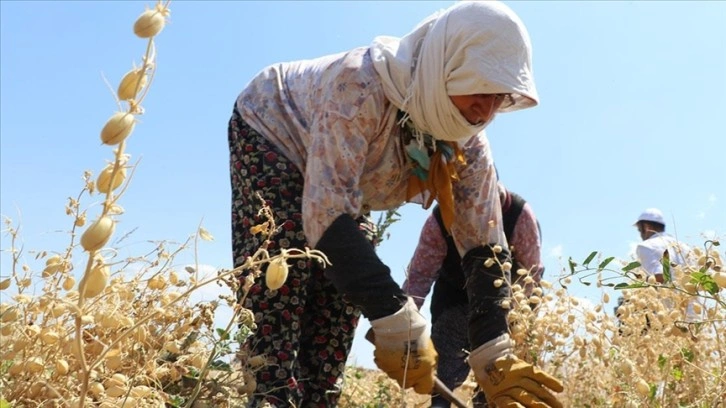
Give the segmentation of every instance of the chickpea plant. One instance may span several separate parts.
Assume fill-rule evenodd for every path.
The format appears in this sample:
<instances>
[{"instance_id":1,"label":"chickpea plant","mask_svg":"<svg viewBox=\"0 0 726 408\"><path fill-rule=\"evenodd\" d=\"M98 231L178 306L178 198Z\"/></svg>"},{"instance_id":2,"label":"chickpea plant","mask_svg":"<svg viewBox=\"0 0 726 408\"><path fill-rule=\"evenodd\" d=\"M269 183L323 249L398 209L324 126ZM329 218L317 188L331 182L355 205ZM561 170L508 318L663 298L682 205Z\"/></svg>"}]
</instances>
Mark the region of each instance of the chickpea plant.
<instances>
[{"instance_id":1,"label":"chickpea plant","mask_svg":"<svg viewBox=\"0 0 726 408\"><path fill-rule=\"evenodd\" d=\"M156 69L155 37L162 32L170 15L169 1L160 1L140 15L132 26L134 34L147 42L140 66L135 66L122 77L114 94L119 108L110 116L99 133L102 143L112 148L113 156L95 179L90 171L84 172L82 192L67 201L66 212L73 219L67 247L61 251L25 251L19 243L19 228L6 216L4 233L10 237L10 248L3 251L3 256L10 256L12 267L0 277L3 302L0 306L0 407L205 407L232 407L245 405L248 394L255 390L254 371L266 363L263 356L249 358L242 352L234 352L233 347L256 329L252 312L239 306L237 297L244 297L255 279L260 277L262 264L271 263L267 280L281 286L286 278L287 258L312 258L322 263L329 262L321 252L289 250L272 257L267 251L267 242L235 270L218 270L214 276L200 276L199 263L180 268L178 257L202 241L211 241L214 237L200 225L196 233L181 243L158 241L144 254L123 259L112 245L118 218L125 212L119 203L136 169L126 152L127 142L144 110L142 104L151 87ZM192 304L189 296L204 286L215 284L231 289L217 301ZM271 210L263 206L261 213L268 221L253 228L255 233L271 236L278 230ZM221 303L233 309L233 315L225 328L214 328L214 315ZM98 194L103 200L100 206L83 208L82 199ZM43 286L39 295L28 293L33 286ZM93 210L98 210L91 223L87 221ZM25 262L27 254L34 258L29 264ZM251 272L242 280L241 271ZM30 265L41 262L41 269Z\"/></svg>"},{"instance_id":2,"label":"chickpea plant","mask_svg":"<svg viewBox=\"0 0 726 408\"><path fill-rule=\"evenodd\" d=\"M234 347L256 330L254 314L240 305L256 279L262 278L262 265L269 263L264 278L271 289L278 288L287 280L288 259L311 258L326 265L326 255L314 250L285 250L272 257L268 252L269 238L279 230L271 210L263 204L260 214L266 221L250 229L268 240L251 256L235 269L216 271L215 276L200 276L199 262L185 266L178 258L214 237L200 225L195 233L182 242L156 241L146 253L122 259L113 244L117 221L125 212L119 203L137 169L126 152L127 143L144 111L141 105L151 88L156 70L155 38L163 31L170 15L169 1L160 1L137 17L132 32L147 43L140 65L132 67L121 79L114 93L119 109L111 114L99 133L102 143L112 148L113 157L95 177L86 170L80 194L68 199L65 210L72 219L67 248L59 251L26 251L20 243L19 227L6 217L3 224L11 246L1 254L10 257L11 268L0 275L0 337L0 407L242 407L256 388L254 372L267 364L265 356L250 356ZM691 249L684 266L663 262L664 283L644 277L637 262L620 261L592 251L581 263L570 259L555 283L544 281L537 288L529 270L515 270L508 261L499 266L520 280L515 281L505 274L493 284L510 286L512 295L500 304L509 311L509 328L519 356L563 380L566 390L559 396L567 407L726 407L726 277L718 240L706 240L702 246ZM378 371L349 367L340 407L426 406L427 397L401 391L397 384ZM212 302L191 303L190 294L211 283L229 288L229 293ZM600 302L590 305L568 291L577 284L599 288ZM388 238L387 229L399 219L397 208L382 215L378 223L378 241ZM234 310L226 327L215 327L214 316L221 304ZM82 200L94 195L102 198L102 205L84 209ZM472 378L456 391L470 397L475 385ZM30 293L31 287L42 287L39 294ZM494 258L484 261L490 266L499 260Z\"/></svg>"},{"instance_id":3,"label":"chickpea plant","mask_svg":"<svg viewBox=\"0 0 726 408\"><path fill-rule=\"evenodd\" d=\"M726 406L726 306L723 263L718 240L706 240L683 256L689 260L683 266L663 262L665 282L659 283L652 278L647 278L637 262L606 257L595 250L579 263L569 257L560 273L527 290L534 280L527 269L514 270L511 265L502 263L502 270L510 269L511 278L505 275L494 281L494 286L508 285L511 289L511 296L500 304L509 311L508 317L510 334L515 342L515 354L563 380L566 390L558 396L565 407L671 407L712 408ZM393 402L387 395L402 395L397 383L381 380L376 371L349 366L340 406L344 408L393 406L408 407L428 406L428 398L408 392ZM454 392L463 400L471 400L477 384L472 376ZM578 285L597 288L600 292L599 303L574 295ZM484 261L491 266L499 260L492 258Z\"/></svg>"},{"instance_id":4,"label":"chickpea plant","mask_svg":"<svg viewBox=\"0 0 726 408\"><path fill-rule=\"evenodd\" d=\"M701 249L697 247L682 255L688 261L682 265L671 265L664 259L664 283L657 283L652 275L648 278L637 262L616 261L613 256L598 260L599 253L593 252L580 263L570 258L557 285L543 282L544 295L533 312L530 307L533 302L518 302L509 315L511 331L521 357L536 362L565 381L565 391L562 395L564 406L649 407L717 407L726 404L726 303L723 297L725 287L717 282L724 269L716 240L707 240ZM600 304L587 305L568 293L568 288L578 284L589 286L594 285L602 291ZM619 294L619 304L612 309L606 306L611 302L611 295ZM513 299L524 299L517 284L513 286Z\"/></svg>"}]
</instances>

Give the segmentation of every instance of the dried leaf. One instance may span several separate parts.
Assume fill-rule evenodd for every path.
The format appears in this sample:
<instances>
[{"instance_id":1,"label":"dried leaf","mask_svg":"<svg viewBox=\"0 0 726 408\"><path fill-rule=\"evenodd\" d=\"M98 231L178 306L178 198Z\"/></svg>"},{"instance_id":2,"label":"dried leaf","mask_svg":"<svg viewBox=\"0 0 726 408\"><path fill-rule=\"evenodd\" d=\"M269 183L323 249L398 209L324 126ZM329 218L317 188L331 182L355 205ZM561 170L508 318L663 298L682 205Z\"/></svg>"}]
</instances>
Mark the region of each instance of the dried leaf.
<instances>
[{"instance_id":1,"label":"dried leaf","mask_svg":"<svg viewBox=\"0 0 726 408\"><path fill-rule=\"evenodd\" d=\"M198 233L200 238L207 241L213 241L214 239L214 237L205 229L206 228L200 227Z\"/></svg>"}]
</instances>

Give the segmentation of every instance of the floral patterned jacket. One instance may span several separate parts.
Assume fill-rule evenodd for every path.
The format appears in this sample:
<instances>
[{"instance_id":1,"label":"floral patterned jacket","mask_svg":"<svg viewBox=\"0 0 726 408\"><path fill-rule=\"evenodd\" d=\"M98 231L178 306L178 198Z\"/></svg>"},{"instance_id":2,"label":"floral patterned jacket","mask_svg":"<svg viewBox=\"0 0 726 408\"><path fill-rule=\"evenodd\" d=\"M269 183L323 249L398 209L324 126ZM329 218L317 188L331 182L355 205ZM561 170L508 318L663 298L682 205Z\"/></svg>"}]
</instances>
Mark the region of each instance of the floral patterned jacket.
<instances>
[{"instance_id":1,"label":"floral patterned jacket","mask_svg":"<svg viewBox=\"0 0 726 408\"><path fill-rule=\"evenodd\" d=\"M339 54L314 59L275 64L264 69L246 86L237 99L236 108L246 122L278 147L304 173L303 214L304 231L310 247L314 247L330 224L342 214L349 214L354 218L369 211L395 208L405 201L408 179L411 174L411 165L403 149L402 129L395 121L397 109L387 98L366 46ZM461 254L484 243L506 244L500 221L501 213L492 158L487 137L482 133L461 144L467 163L457 168L460 180L453 184L455 203L455 218L451 230Z\"/></svg>"},{"instance_id":2,"label":"floral patterned jacket","mask_svg":"<svg viewBox=\"0 0 726 408\"><path fill-rule=\"evenodd\" d=\"M407 270L407 277L403 285L403 290L412 297L420 310L435 281L439 278L444 261L447 256L448 246L436 217L432 214L427 218L421 231L419 241ZM541 244L539 230L534 212L529 204L525 203L513 229L511 238L508 242L512 252L520 266L528 270L534 281L538 283L541 279L544 267L541 261ZM526 295L530 295L535 285L523 285Z\"/></svg>"}]
</instances>

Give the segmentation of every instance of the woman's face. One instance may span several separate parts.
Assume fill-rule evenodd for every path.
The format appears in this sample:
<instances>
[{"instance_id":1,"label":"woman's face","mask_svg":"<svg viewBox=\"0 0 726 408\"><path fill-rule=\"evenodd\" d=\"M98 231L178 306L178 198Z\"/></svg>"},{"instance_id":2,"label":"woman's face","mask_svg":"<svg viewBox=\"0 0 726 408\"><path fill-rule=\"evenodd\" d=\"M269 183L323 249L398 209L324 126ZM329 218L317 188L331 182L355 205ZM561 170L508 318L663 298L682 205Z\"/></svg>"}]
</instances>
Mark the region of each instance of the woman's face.
<instances>
[{"instance_id":1,"label":"woman's face","mask_svg":"<svg viewBox=\"0 0 726 408\"><path fill-rule=\"evenodd\" d=\"M477 125L489 122L494 116L505 100L510 95L506 94L475 94L473 95L460 95L450 96L451 101L458 109L467 121L473 125Z\"/></svg>"}]
</instances>

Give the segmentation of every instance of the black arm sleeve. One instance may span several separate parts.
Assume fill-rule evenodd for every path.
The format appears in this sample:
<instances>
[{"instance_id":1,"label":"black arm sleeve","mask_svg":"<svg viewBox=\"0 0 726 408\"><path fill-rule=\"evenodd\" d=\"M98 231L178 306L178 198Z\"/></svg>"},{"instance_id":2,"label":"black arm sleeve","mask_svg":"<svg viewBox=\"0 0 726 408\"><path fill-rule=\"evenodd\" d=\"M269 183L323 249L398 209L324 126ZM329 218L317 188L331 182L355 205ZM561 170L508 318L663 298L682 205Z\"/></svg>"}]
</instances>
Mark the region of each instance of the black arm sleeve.
<instances>
[{"instance_id":1,"label":"black arm sleeve","mask_svg":"<svg viewBox=\"0 0 726 408\"><path fill-rule=\"evenodd\" d=\"M331 280L335 287L354 304L360 307L365 317L372 320L390 315L400 310L407 299L399 285L392 279L389 268L381 262L374 250L373 246L360 231L355 220L350 216L345 214L338 217L323 234L316 248L326 254L332 265L325 269L325 276Z\"/></svg>"},{"instance_id":2,"label":"black arm sleeve","mask_svg":"<svg viewBox=\"0 0 726 408\"><path fill-rule=\"evenodd\" d=\"M499 259L500 264L510 260L508 251L504 250L496 255L490 247L477 247L466 253L462 262L463 271L467 281L466 286L469 303L469 339L472 350L502 334L507 332L508 328L506 318L508 311L502 308L500 304L502 300L510 296L510 286L505 283L498 288L494 287L494 281L498 279L509 280L509 272L503 272L497 261L488 268L483 263L489 258Z\"/></svg>"}]
</instances>

